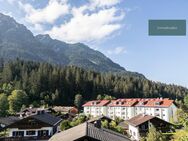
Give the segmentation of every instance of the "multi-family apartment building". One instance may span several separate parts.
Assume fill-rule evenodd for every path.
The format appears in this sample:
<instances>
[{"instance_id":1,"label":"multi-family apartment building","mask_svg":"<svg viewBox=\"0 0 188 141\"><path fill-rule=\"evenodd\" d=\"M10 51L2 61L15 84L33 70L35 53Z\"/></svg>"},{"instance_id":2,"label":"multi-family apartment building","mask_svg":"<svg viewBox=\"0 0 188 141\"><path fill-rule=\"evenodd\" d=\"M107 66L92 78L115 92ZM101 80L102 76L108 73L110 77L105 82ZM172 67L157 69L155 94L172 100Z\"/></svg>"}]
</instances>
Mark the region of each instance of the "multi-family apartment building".
<instances>
[{"instance_id":1,"label":"multi-family apartment building","mask_svg":"<svg viewBox=\"0 0 188 141\"><path fill-rule=\"evenodd\" d=\"M84 113L87 115L90 115L94 117L101 116L103 116L101 115L107 116L113 119L115 119L115 117L118 117L122 119L127 120L137 115L141 114L145 114L155 116L162 119L166 121L176 120L176 114L177 108L175 104L174 105L174 101L167 98L143 98L145 99L138 98L135 98L131 99L127 99L107 100L98 100L90 101L86 103L83 105L84 109Z\"/></svg>"}]
</instances>

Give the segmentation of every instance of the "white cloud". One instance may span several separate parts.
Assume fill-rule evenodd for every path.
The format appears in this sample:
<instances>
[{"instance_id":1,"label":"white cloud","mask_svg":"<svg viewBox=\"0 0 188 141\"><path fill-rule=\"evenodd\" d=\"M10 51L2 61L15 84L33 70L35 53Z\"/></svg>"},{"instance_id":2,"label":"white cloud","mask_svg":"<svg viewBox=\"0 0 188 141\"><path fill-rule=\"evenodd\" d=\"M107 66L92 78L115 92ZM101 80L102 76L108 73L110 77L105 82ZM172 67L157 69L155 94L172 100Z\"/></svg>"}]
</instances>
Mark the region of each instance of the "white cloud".
<instances>
[{"instance_id":1,"label":"white cloud","mask_svg":"<svg viewBox=\"0 0 188 141\"><path fill-rule=\"evenodd\" d=\"M69 6L66 2L66 1L53 0L49 0L49 2L47 6L43 8L39 9L35 9L31 4L24 4L20 2L20 6L23 8L26 13L26 17L25 17L27 21L32 23L32 24L49 23L53 24L60 16L64 16L64 15L68 14L69 10Z\"/></svg>"},{"instance_id":2,"label":"white cloud","mask_svg":"<svg viewBox=\"0 0 188 141\"><path fill-rule=\"evenodd\" d=\"M8 0L6 1L10 4L13 4L16 0Z\"/></svg>"},{"instance_id":3,"label":"white cloud","mask_svg":"<svg viewBox=\"0 0 188 141\"><path fill-rule=\"evenodd\" d=\"M128 53L127 52L125 47L117 47L115 48L107 51L108 56L109 55L116 55Z\"/></svg>"},{"instance_id":4,"label":"white cloud","mask_svg":"<svg viewBox=\"0 0 188 141\"><path fill-rule=\"evenodd\" d=\"M40 24L34 24L34 26L31 26L29 27L32 32L37 33L43 33L44 31L44 29L42 25Z\"/></svg>"},{"instance_id":5,"label":"white cloud","mask_svg":"<svg viewBox=\"0 0 188 141\"><path fill-rule=\"evenodd\" d=\"M95 40L99 40L109 35L115 31L121 28L121 24L117 22L120 21L123 17L123 15L117 16L116 15L117 9L115 8L101 10L98 12L90 14L90 15L86 13L86 15L83 11L84 7L81 8L77 9L74 8L72 11L73 15L73 18L67 23L63 24L59 27L53 27L50 31L46 32L49 34L54 38L70 42L90 42Z\"/></svg>"},{"instance_id":6,"label":"white cloud","mask_svg":"<svg viewBox=\"0 0 188 141\"><path fill-rule=\"evenodd\" d=\"M113 6L121 2L119 1L121 0L90 0L91 5L97 7L108 7Z\"/></svg>"},{"instance_id":7,"label":"white cloud","mask_svg":"<svg viewBox=\"0 0 188 141\"><path fill-rule=\"evenodd\" d=\"M48 0L47 6L40 8L36 8L32 5L25 1L21 0L17 1L21 9L25 14L23 23L27 25L29 29L31 29L34 33L49 34L53 38L72 43L79 42L85 42L89 43L93 42L100 41L104 38L114 36L115 31L117 31L124 25L120 22L124 19L125 13L123 10L116 6L122 0L89 0L84 4L77 7L71 6L70 1L66 0ZM69 17L65 20L67 21L63 20L63 16ZM57 26L56 22L59 18L60 19Z\"/></svg>"}]
</instances>

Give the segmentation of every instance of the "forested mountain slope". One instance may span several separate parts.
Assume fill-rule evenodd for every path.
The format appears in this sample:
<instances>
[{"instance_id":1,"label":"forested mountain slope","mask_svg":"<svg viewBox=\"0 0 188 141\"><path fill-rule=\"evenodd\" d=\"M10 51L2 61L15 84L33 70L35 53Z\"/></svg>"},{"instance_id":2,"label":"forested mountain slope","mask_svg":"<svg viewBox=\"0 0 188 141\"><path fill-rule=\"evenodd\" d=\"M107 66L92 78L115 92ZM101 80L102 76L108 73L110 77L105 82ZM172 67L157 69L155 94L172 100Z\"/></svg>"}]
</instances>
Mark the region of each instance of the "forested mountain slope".
<instances>
[{"instance_id":1,"label":"forested mountain slope","mask_svg":"<svg viewBox=\"0 0 188 141\"><path fill-rule=\"evenodd\" d=\"M125 98L129 97L133 98L138 97L166 97L174 99L182 99L188 93L188 89L180 86L172 85L168 85L160 83L156 83L143 78L132 77L126 75L124 76L114 75L110 73L99 73L82 69L77 67L72 66L66 67L57 66L46 63L38 63L30 61L28 62L18 60L1 65L0 74L0 86L1 90L0 93L5 93L10 96L11 91L15 89L20 89L26 92L26 93L29 98L29 104L33 104L64 105L73 105L75 96L78 93L82 95L84 101L94 99L96 99L98 94L104 95L105 94L113 96L117 98Z\"/></svg>"}]
</instances>

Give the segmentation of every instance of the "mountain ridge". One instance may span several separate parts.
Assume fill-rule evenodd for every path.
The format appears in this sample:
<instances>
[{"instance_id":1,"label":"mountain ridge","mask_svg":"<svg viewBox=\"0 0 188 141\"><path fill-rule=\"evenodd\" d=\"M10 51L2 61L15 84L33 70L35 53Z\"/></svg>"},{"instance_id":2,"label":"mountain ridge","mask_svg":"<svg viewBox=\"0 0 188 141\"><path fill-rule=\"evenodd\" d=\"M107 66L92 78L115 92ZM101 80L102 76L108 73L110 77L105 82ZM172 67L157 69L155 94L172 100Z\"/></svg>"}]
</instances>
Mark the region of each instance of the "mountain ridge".
<instances>
[{"instance_id":1,"label":"mountain ridge","mask_svg":"<svg viewBox=\"0 0 188 141\"><path fill-rule=\"evenodd\" d=\"M33 34L27 27L22 24L17 23L13 18L0 13L0 58L7 60L14 60L15 58L19 58L25 60L44 62L65 66L74 65L86 69L101 72L108 72L117 73L136 76L144 78L144 75L134 72L130 72L118 64L114 62L110 59L100 52L92 49L86 45L82 43L69 44L62 41L56 39L52 39L49 35L45 34L45 35L40 34L35 36Z\"/></svg>"}]
</instances>

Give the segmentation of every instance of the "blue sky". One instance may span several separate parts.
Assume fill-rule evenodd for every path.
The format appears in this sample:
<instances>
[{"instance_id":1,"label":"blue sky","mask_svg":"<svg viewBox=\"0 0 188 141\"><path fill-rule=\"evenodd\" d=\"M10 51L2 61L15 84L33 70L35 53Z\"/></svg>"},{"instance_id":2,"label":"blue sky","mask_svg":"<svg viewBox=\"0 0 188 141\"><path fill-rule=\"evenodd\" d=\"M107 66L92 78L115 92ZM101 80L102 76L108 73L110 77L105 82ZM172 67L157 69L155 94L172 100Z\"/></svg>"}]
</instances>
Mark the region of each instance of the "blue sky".
<instances>
[{"instance_id":1,"label":"blue sky","mask_svg":"<svg viewBox=\"0 0 188 141\"><path fill-rule=\"evenodd\" d=\"M34 34L42 33L43 34L50 34L54 38L71 43L78 42L82 42L97 50L102 52L114 61L118 63L130 71L134 71L142 73L150 80L176 84L188 87L188 79L187 75L188 69L188 36L148 36L148 19L188 19L188 0L0 0L0 12L11 16L21 23L25 24Z\"/></svg>"}]
</instances>

